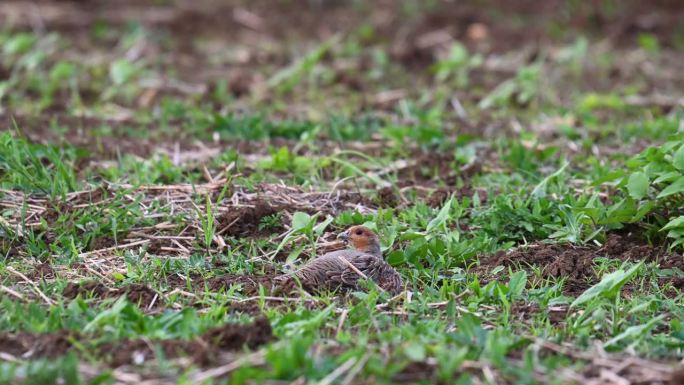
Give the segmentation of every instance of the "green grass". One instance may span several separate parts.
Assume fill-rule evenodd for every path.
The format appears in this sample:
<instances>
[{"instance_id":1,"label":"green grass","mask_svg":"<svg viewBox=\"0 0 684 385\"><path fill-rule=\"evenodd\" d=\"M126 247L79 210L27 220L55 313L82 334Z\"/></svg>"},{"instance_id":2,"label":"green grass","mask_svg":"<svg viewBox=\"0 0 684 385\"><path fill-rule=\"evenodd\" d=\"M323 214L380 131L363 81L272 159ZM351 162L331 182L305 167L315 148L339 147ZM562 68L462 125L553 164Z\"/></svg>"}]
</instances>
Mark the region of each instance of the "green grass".
<instances>
[{"instance_id":1,"label":"green grass","mask_svg":"<svg viewBox=\"0 0 684 385\"><path fill-rule=\"evenodd\" d=\"M641 358L634 364L665 383L684 353L684 296L681 285L684 236L684 138L681 133L682 105L663 106L649 90L661 88L661 78L620 76L607 87L603 82L617 61L630 73L647 65L673 69L670 45L657 34L640 34L630 47L605 46L587 30L580 39L547 41L531 59L518 56L518 47L493 53L464 42L448 41L428 64L401 61L380 28L363 24L346 34L315 40L276 35L279 46L267 44L249 69L254 77L246 94L235 93L225 70L239 55L222 40L223 56L206 41L183 42L196 48L192 72L166 49L185 38L166 27L121 26L103 21L87 33L64 30L41 33L8 26L0 32L0 73L9 75L0 82L0 240L0 383L55 384L114 384L154 379L162 383L280 384L419 383L563 384L587 382L603 370L633 379L617 369L628 355ZM386 260L401 273L408 290L395 299L370 284L355 293L271 293L268 277L290 271L318 253L340 230L362 223L378 232ZM255 346L232 346L210 333L218 327L251 323L263 315L272 327L272 338ZM406 20L432 9L407 0L400 9ZM123 366L115 355L137 342L139 351ZM569 26L547 25L548 29L571 36ZM198 346L206 346L208 360L197 359ZM66 346L64 355L49 348Z\"/></svg>"}]
</instances>

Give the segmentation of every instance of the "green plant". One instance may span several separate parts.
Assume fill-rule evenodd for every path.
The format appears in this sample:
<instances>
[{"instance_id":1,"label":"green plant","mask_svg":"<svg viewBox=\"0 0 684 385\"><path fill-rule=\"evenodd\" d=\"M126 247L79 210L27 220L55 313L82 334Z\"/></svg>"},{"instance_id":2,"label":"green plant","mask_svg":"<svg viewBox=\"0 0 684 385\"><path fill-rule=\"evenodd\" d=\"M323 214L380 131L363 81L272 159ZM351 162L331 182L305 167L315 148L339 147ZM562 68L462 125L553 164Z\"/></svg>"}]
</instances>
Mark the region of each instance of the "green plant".
<instances>
[{"instance_id":1,"label":"green plant","mask_svg":"<svg viewBox=\"0 0 684 385\"><path fill-rule=\"evenodd\" d=\"M672 239L671 247L681 247L684 243L684 215L680 209L684 203L682 199L684 191L684 140L676 137L661 146L648 148L628 161L626 171L618 170L598 182L613 181L623 193L622 198L616 201L609 209L603 223L635 223L646 219L661 231L667 231L667 237Z\"/></svg>"},{"instance_id":2,"label":"green plant","mask_svg":"<svg viewBox=\"0 0 684 385\"><path fill-rule=\"evenodd\" d=\"M470 70L481 65L484 60L480 54L471 55L465 46L459 42L452 43L451 49L447 58L439 61L434 65L435 77L436 81L443 82L452 79L458 87L467 87L469 79L468 78Z\"/></svg>"},{"instance_id":3,"label":"green plant","mask_svg":"<svg viewBox=\"0 0 684 385\"><path fill-rule=\"evenodd\" d=\"M210 196L206 194L205 201L205 212L201 211L200 207L196 206L195 205L196 213L199 219L204 237L204 243L207 253L210 253L212 242L213 244L215 233L215 220L213 212L213 205Z\"/></svg>"},{"instance_id":4,"label":"green plant","mask_svg":"<svg viewBox=\"0 0 684 385\"><path fill-rule=\"evenodd\" d=\"M531 103L539 96L540 90L540 79L542 75L542 65L538 63L526 66L520 68L514 77L501 83L478 103L480 109L488 109L497 106L525 106Z\"/></svg>"},{"instance_id":5,"label":"green plant","mask_svg":"<svg viewBox=\"0 0 684 385\"><path fill-rule=\"evenodd\" d=\"M24 139L16 138L9 132L0 134L0 183L6 187L13 188L19 188L30 191L39 191L51 197L60 197L64 198L67 193L75 190L77 186L76 175L74 169L69 163L75 160L76 154L73 148L67 147L46 146L31 144Z\"/></svg>"}]
</instances>

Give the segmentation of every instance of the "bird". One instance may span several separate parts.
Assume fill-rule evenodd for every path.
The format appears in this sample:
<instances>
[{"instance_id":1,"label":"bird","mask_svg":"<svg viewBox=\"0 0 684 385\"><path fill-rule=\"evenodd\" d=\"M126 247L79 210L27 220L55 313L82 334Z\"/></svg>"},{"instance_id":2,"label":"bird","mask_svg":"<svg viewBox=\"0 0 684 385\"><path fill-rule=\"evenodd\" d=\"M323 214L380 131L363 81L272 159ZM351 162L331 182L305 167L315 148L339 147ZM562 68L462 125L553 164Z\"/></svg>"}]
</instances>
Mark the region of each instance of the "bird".
<instances>
[{"instance_id":1,"label":"bird","mask_svg":"<svg viewBox=\"0 0 684 385\"><path fill-rule=\"evenodd\" d=\"M402 291L403 283L400 274L383 259L378 236L367 227L359 225L348 228L337 236L341 240L349 247L347 249L330 252L312 259L299 269L289 274L280 276L280 284L299 282L306 291L339 290L344 291L358 289L358 280L366 278L372 280L383 290L395 295Z\"/></svg>"}]
</instances>

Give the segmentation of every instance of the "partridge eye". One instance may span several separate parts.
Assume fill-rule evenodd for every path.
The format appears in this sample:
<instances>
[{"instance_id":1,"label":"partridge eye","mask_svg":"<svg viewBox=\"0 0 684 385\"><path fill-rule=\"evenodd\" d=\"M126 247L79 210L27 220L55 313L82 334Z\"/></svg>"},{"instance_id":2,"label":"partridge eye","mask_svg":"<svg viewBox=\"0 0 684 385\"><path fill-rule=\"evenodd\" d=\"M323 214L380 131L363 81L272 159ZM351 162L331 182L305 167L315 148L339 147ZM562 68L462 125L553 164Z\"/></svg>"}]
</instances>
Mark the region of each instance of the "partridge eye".
<instances>
[{"instance_id":1,"label":"partridge eye","mask_svg":"<svg viewBox=\"0 0 684 385\"><path fill-rule=\"evenodd\" d=\"M358 235L362 235L363 231L362 233L362 230L358 229L360 230L356 230L355 234Z\"/></svg>"}]
</instances>

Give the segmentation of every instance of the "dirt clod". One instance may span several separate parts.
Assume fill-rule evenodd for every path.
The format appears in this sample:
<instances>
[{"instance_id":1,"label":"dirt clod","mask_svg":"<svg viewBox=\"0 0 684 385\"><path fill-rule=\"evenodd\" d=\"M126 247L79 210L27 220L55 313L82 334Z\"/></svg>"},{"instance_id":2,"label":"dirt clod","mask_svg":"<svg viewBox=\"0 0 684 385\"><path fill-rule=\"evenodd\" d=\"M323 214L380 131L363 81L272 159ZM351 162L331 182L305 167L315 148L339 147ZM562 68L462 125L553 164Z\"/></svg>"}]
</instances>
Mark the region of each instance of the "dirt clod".
<instances>
[{"instance_id":1,"label":"dirt clod","mask_svg":"<svg viewBox=\"0 0 684 385\"><path fill-rule=\"evenodd\" d=\"M204 282L209 290L214 292L226 289L234 285L241 285L242 290L241 291L244 295L251 296L259 294L259 287L262 286L269 290L273 285L273 276L271 275L258 276L254 275L246 275L230 274L211 278L205 281Z\"/></svg>"},{"instance_id":2,"label":"dirt clod","mask_svg":"<svg viewBox=\"0 0 684 385\"><path fill-rule=\"evenodd\" d=\"M106 286L98 282L90 281L82 284L71 282L63 289L62 294L65 298L71 299L75 299L78 295L85 296L92 294L92 296L97 297L104 297L109 290Z\"/></svg>"},{"instance_id":3,"label":"dirt clod","mask_svg":"<svg viewBox=\"0 0 684 385\"><path fill-rule=\"evenodd\" d=\"M684 384L684 365L680 365L675 371L673 371L669 384L670 385L679 385Z\"/></svg>"},{"instance_id":4,"label":"dirt clod","mask_svg":"<svg viewBox=\"0 0 684 385\"><path fill-rule=\"evenodd\" d=\"M77 338L76 334L66 330L53 333L28 333L6 334L0 334L0 351L8 353L18 357L32 358L35 357L58 357L71 348L72 344L71 340Z\"/></svg>"},{"instance_id":5,"label":"dirt clod","mask_svg":"<svg viewBox=\"0 0 684 385\"><path fill-rule=\"evenodd\" d=\"M477 271L484 272L490 271L498 266L536 266L541 267L543 275L550 277L566 277L566 283L563 289L566 294L577 295L600 280L594 269L596 258L607 257L624 261L632 261L657 262L661 268L675 268L684 269L684 259L679 255L669 253L665 247L656 247L641 243L636 240L626 239L619 235L612 233L602 247L580 247L568 245L536 243L528 247L519 249L509 252L501 251L483 260ZM672 282L675 286L680 283L676 280Z\"/></svg>"},{"instance_id":6,"label":"dirt clod","mask_svg":"<svg viewBox=\"0 0 684 385\"><path fill-rule=\"evenodd\" d=\"M262 235L264 232L259 226L261 219L267 216L275 214L279 210L268 202L263 200L258 200L253 207L241 207L231 208L231 210L221 214L217 218L220 230L226 229L224 234L234 236L255 236ZM280 229L270 229L270 231L276 231Z\"/></svg>"},{"instance_id":7,"label":"dirt clod","mask_svg":"<svg viewBox=\"0 0 684 385\"><path fill-rule=\"evenodd\" d=\"M141 364L155 356L156 352L154 345L159 346L167 359L187 356L200 365L206 365L214 361L220 351L241 349L246 346L253 349L271 341L273 337L271 326L268 318L260 317L250 324L236 324L230 323L211 329L191 341L183 340L170 340L150 341L146 339L132 339L103 344L96 350L98 355L109 358L109 364L114 367L129 364ZM65 354L74 347L73 341L79 341L82 337L77 333L67 330L61 330L53 333L18 333L14 334L6 333L0 334L0 351L21 358L57 357Z\"/></svg>"},{"instance_id":8,"label":"dirt clod","mask_svg":"<svg viewBox=\"0 0 684 385\"><path fill-rule=\"evenodd\" d=\"M70 282L63 290L62 295L66 298L73 299L80 295L82 297L90 295L102 299L113 298L117 298L122 295L126 295L127 299L131 302L135 303L142 308L147 308L151 306L154 308L161 306L162 302L161 297L152 289L142 284L134 284L121 288L109 288L105 285L99 282L89 281L91 282L81 283Z\"/></svg>"},{"instance_id":9,"label":"dirt clod","mask_svg":"<svg viewBox=\"0 0 684 385\"><path fill-rule=\"evenodd\" d=\"M202 339L212 346L219 349L232 350L239 349L246 345L250 348L254 348L269 342L273 336L270 323L267 318L263 317L255 320L254 324L227 324L211 329L202 335Z\"/></svg>"},{"instance_id":10,"label":"dirt clod","mask_svg":"<svg viewBox=\"0 0 684 385\"><path fill-rule=\"evenodd\" d=\"M399 203L399 198L392 186L388 186L381 188L378 192L378 204L383 207L396 207Z\"/></svg>"},{"instance_id":11,"label":"dirt clod","mask_svg":"<svg viewBox=\"0 0 684 385\"><path fill-rule=\"evenodd\" d=\"M43 279L51 279L55 278L55 272L51 265L47 262L42 262L41 264L35 265L33 271L27 275L29 278L38 280Z\"/></svg>"},{"instance_id":12,"label":"dirt clod","mask_svg":"<svg viewBox=\"0 0 684 385\"><path fill-rule=\"evenodd\" d=\"M167 359L182 357L189 357L196 363L200 365L208 365L214 362L221 351L238 350L246 346L253 349L271 341L273 336L269 320L262 317L249 324L238 324L230 323L210 329L200 336L192 340L164 340L151 342L143 339L133 339L105 345L99 349L101 355L109 356L109 366L116 367L129 364L141 364L155 357L156 352L154 346L159 346Z\"/></svg>"}]
</instances>

